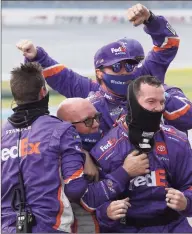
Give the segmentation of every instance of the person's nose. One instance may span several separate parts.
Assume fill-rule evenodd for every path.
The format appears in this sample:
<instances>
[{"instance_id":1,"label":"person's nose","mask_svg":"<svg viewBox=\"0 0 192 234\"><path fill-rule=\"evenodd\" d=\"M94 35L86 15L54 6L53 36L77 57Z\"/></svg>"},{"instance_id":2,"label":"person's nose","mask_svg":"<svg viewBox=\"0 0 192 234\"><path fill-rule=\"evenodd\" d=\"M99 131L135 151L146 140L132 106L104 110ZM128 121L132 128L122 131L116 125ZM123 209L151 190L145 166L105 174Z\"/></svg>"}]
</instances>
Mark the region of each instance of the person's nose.
<instances>
[{"instance_id":1,"label":"person's nose","mask_svg":"<svg viewBox=\"0 0 192 234\"><path fill-rule=\"evenodd\" d=\"M98 128L99 127L99 123L94 119L93 125L92 128Z\"/></svg>"},{"instance_id":2,"label":"person's nose","mask_svg":"<svg viewBox=\"0 0 192 234\"><path fill-rule=\"evenodd\" d=\"M160 102L157 107L156 105L155 111L157 112L161 112L164 108L164 103L163 106Z\"/></svg>"},{"instance_id":3,"label":"person's nose","mask_svg":"<svg viewBox=\"0 0 192 234\"><path fill-rule=\"evenodd\" d=\"M126 70L124 65L123 65L120 71L120 75L127 75L128 72Z\"/></svg>"}]
</instances>

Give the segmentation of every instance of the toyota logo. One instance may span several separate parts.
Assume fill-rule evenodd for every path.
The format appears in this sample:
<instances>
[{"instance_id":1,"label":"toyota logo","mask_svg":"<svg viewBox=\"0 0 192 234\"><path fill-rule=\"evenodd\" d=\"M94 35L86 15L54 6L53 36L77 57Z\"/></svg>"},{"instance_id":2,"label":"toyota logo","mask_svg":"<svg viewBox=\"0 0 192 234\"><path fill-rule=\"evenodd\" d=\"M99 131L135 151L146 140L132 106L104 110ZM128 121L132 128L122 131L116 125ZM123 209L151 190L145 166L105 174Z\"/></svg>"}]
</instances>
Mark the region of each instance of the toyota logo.
<instances>
[{"instance_id":1,"label":"toyota logo","mask_svg":"<svg viewBox=\"0 0 192 234\"><path fill-rule=\"evenodd\" d=\"M165 146L161 145L159 145L158 147L157 145L157 150L162 152L165 151Z\"/></svg>"}]
</instances>

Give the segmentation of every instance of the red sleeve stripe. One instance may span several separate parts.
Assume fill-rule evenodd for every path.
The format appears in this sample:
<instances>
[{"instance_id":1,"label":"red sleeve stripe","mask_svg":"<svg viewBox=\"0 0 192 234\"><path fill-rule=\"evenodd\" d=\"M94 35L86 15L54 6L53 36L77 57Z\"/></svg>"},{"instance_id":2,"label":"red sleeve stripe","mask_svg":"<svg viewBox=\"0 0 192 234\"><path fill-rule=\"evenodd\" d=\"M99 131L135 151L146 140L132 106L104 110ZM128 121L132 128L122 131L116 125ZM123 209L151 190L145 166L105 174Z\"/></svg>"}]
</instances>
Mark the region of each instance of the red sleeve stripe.
<instances>
[{"instance_id":1,"label":"red sleeve stripe","mask_svg":"<svg viewBox=\"0 0 192 234\"><path fill-rule=\"evenodd\" d=\"M83 167L82 167L74 173L68 178L64 180L64 183L67 184L72 180L79 178L83 175L84 171L83 173Z\"/></svg>"},{"instance_id":2,"label":"red sleeve stripe","mask_svg":"<svg viewBox=\"0 0 192 234\"><path fill-rule=\"evenodd\" d=\"M63 213L64 209L64 205L61 199L62 190L61 192L62 188L63 190L62 184L59 188L58 193L58 199L60 206L59 211L56 218L56 222L54 226L52 227L57 230L59 227L61 223L61 217Z\"/></svg>"},{"instance_id":3,"label":"red sleeve stripe","mask_svg":"<svg viewBox=\"0 0 192 234\"><path fill-rule=\"evenodd\" d=\"M186 105L179 109L175 111L171 112L165 111L163 114L163 115L165 118L165 119L169 120L173 120L177 119L182 116L185 115L190 108L190 106L191 105L187 104Z\"/></svg>"},{"instance_id":4,"label":"red sleeve stripe","mask_svg":"<svg viewBox=\"0 0 192 234\"><path fill-rule=\"evenodd\" d=\"M56 64L56 65L49 67L43 70L43 74L44 78L46 78L50 77L59 73L66 68L65 67L65 66L61 64Z\"/></svg>"},{"instance_id":5,"label":"red sleeve stripe","mask_svg":"<svg viewBox=\"0 0 192 234\"><path fill-rule=\"evenodd\" d=\"M88 206L83 200L82 198L80 201L81 206L88 212L91 213L93 213L96 209Z\"/></svg>"},{"instance_id":6,"label":"red sleeve stripe","mask_svg":"<svg viewBox=\"0 0 192 234\"><path fill-rule=\"evenodd\" d=\"M179 47L180 39L177 37L166 37L164 43L160 46L162 47L154 46L153 49L155 52L161 51L172 48L173 47Z\"/></svg>"}]
</instances>

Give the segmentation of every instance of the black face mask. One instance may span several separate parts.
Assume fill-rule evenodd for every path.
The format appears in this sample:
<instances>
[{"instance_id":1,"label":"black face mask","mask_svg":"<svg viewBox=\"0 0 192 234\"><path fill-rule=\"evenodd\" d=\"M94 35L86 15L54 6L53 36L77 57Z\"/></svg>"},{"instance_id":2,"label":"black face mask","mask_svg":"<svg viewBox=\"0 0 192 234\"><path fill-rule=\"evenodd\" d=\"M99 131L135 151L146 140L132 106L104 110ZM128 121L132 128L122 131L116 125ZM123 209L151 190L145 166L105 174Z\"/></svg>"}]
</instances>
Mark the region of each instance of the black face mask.
<instances>
[{"instance_id":1,"label":"black face mask","mask_svg":"<svg viewBox=\"0 0 192 234\"><path fill-rule=\"evenodd\" d=\"M160 128L160 124L163 111L159 112L155 112L149 111L143 108L138 102L133 89L134 81L128 86L127 100L128 104L127 109L128 107L128 113L126 117L126 122L128 126L128 133L130 141L140 152L149 152L153 149L154 143L154 135Z\"/></svg>"},{"instance_id":2,"label":"black face mask","mask_svg":"<svg viewBox=\"0 0 192 234\"><path fill-rule=\"evenodd\" d=\"M48 92L45 97L40 100L30 103L23 104L16 106L18 107L13 108L14 113L8 118L8 120L14 127L18 128L22 128L30 126L37 118L43 115L49 114L48 106L49 98L49 92Z\"/></svg>"}]
</instances>

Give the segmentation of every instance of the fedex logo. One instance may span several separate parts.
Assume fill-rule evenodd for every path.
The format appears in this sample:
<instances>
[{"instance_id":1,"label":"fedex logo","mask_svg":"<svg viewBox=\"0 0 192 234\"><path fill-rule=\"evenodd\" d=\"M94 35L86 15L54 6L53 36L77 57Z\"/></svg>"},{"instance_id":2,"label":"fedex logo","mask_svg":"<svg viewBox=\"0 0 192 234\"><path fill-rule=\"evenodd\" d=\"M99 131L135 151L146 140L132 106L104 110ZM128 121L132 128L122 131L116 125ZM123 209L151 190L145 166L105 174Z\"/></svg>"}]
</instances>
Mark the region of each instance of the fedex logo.
<instances>
[{"instance_id":1,"label":"fedex logo","mask_svg":"<svg viewBox=\"0 0 192 234\"><path fill-rule=\"evenodd\" d=\"M117 142L118 141L114 138L108 140L106 145L102 146L100 146L101 151L103 152L109 148Z\"/></svg>"},{"instance_id":2,"label":"fedex logo","mask_svg":"<svg viewBox=\"0 0 192 234\"><path fill-rule=\"evenodd\" d=\"M121 46L118 48L111 48L111 52L114 53L122 52L126 52L126 47Z\"/></svg>"},{"instance_id":3,"label":"fedex logo","mask_svg":"<svg viewBox=\"0 0 192 234\"><path fill-rule=\"evenodd\" d=\"M19 156L22 157L29 155L36 154L40 154L39 148L40 142L30 143L28 142L28 138L23 138L25 139L20 140L20 149ZM18 157L18 144L19 142L17 140L17 145L10 148L3 148L2 151L2 161L5 161L9 159L10 158L14 158Z\"/></svg>"},{"instance_id":4,"label":"fedex logo","mask_svg":"<svg viewBox=\"0 0 192 234\"><path fill-rule=\"evenodd\" d=\"M129 189L132 190L133 190L138 187L145 186L149 187L156 186L160 186L164 187L167 186L166 175L166 173L164 169L159 169L155 171L151 171L150 173L143 176L140 176L136 177L130 181Z\"/></svg>"}]
</instances>

